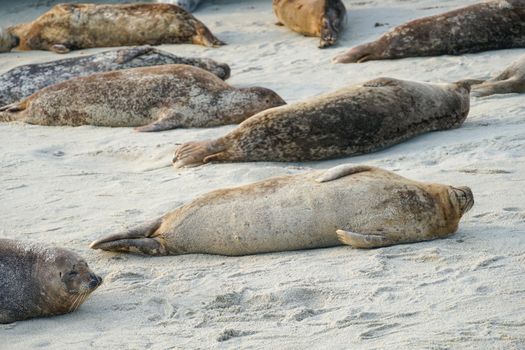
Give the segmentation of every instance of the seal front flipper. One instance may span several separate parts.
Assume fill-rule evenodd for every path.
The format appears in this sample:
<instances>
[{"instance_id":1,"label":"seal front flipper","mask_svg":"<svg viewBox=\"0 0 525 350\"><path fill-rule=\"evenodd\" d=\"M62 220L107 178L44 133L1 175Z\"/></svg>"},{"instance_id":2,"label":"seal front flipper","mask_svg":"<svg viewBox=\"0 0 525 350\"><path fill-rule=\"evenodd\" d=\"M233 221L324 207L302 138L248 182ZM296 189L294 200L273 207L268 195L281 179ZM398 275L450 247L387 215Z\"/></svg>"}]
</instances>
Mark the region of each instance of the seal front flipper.
<instances>
[{"instance_id":1,"label":"seal front flipper","mask_svg":"<svg viewBox=\"0 0 525 350\"><path fill-rule=\"evenodd\" d=\"M388 246L400 243L404 243L399 240L394 239L385 235L375 234L362 234L349 231L341 230L337 230L338 240L343 244L352 246L354 248L376 248Z\"/></svg>"},{"instance_id":2,"label":"seal front flipper","mask_svg":"<svg viewBox=\"0 0 525 350\"><path fill-rule=\"evenodd\" d=\"M71 50L69 47L63 44L54 44L48 49L51 51L60 54L64 54L70 52Z\"/></svg>"},{"instance_id":3,"label":"seal front flipper","mask_svg":"<svg viewBox=\"0 0 525 350\"><path fill-rule=\"evenodd\" d=\"M172 110L168 110L160 113L161 117L157 120L147 125L135 128L136 131L141 132L154 132L168 130L176 128L181 125L182 115Z\"/></svg>"},{"instance_id":4,"label":"seal front flipper","mask_svg":"<svg viewBox=\"0 0 525 350\"><path fill-rule=\"evenodd\" d=\"M156 50L155 48L149 45L144 45L142 46L138 46L131 48L119 49L117 52L117 56L115 60L116 64L122 64L130 61L135 58L151 52Z\"/></svg>"},{"instance_id":5,"label":"seal front flipper","mask_svg":"<svg viewBox=\"0 0 525 350\"><path fill-rule=\"evenodd\" d=\"M152 222L140 226L123 233L112 235L95 241L90 244L90 248L95 249L100 249L108 251L123 252L140 253L150 255L167 255L168 253L163 239L159 236L153 236L162 223L162 217Z\"/></svg>"},{"instance_id":6,"label":"seal front flipper","mask_svg":"<svg viewBox=\"0 0 525 350\"><path fill-rule=\"evenodd\" d=\"M344 164L329 169L324 172L321 176L314 180L319 183L332 181L343 177L362 172L374 170L375 168L371 166L361 165L348 164Z\"/></svg>"}]
</instances>

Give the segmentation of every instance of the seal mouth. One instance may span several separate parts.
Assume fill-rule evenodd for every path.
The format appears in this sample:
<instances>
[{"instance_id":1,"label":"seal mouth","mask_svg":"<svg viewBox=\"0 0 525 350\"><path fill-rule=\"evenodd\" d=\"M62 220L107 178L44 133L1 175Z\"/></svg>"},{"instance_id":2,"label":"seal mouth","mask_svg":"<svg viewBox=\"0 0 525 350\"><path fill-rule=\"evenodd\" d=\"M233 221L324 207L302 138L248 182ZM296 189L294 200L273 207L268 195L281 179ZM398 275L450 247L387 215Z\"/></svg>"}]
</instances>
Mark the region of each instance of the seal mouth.
<instances>
[{"instance_id":1,"label":"seal mouth","mask_svg":"<svg viewBox=\"0 0 525 350\"><path fill-rule=\"evenodd\" d=\"M467 212L473 207L474 203L474 199L473 194L470 188L465 186L461 186L463 187L455 187L453 188L453 192L456 197L460 209L462 213L463 214Z\"/></svg>"}]
</instances>

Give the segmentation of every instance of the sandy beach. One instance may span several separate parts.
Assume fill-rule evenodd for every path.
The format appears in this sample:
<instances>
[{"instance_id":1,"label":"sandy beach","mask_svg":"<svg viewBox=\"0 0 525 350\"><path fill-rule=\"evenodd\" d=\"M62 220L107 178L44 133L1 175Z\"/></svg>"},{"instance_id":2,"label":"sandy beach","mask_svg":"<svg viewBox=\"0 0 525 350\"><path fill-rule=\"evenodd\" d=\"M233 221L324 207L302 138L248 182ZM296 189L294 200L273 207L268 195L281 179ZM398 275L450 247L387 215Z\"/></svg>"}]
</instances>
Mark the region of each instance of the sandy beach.
<instances>
[{"instance_id":1,"label":"sandy beach","mask_svg":"<svg viewBox=\"0 0 525 350\"><path fill-rule=\"evenodd\" d=\"M170 166L174 149L183 142L218 137L236 126L201 129L182 129L153 133L136 133L132 128L72 127L50 127L13 123L0 123L0 237L66 247L84 256L93 270L104 278L104 283L77 312L62 316L0 325L0 349L118 349L302 349L306 348L357 349L525 349L525 95L511 94L472 99L469 115L462 128L422 135L404 143L373 154L320 162L209 164L202 167L178 170ZM333 248L238 257L195 255L152 257L109 253L88 249L89 242L159 216L211 190L253 182L273 176L327 168L348 162L378 166L420 181L472 187L476 203L461 222L457 234L447 239L361 251L347 246ZM478 1L384 0L344 0L348 13L345 31L338 45L324 50L317 49L319 39L305 37L277 25L270 1L209 0L193 14L229 45L215 49L194 45L163 45L158 48L183 56L207 57L230 64L232 72L228 83L238 87L263 86L274 90L290 103L382 76L430 82L451 82L467 78L486 78L502 71L511 62L525 53L525 49L492 51L475 54L367 62L363 64L331 64L332 57L357 44L376 39L383 32L410 19L435 14ZM0 27L31 20L48 9L54 1L22 1L15 3L1 1ZM64 56L42 51L0 53L0 74L19 65L101 52L108 48L75 51Z\"/></svg>"}]
</instances>

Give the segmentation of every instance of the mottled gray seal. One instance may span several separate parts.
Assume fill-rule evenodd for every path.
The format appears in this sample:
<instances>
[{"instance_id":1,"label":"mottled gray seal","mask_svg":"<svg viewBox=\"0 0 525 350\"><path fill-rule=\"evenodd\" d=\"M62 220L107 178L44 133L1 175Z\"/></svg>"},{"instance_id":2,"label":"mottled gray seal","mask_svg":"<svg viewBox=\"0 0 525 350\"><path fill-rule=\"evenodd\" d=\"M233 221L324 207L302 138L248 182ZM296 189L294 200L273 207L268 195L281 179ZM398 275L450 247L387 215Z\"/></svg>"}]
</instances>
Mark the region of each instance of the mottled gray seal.
<instances>
[{"instance_id":1,"label":"mottled gray seal","mask_svg":"<svg viewBox=\"0 0 525 350\"><path fill-rule=\"evenodd\" d=\"M525 93L525 54L512 63L501 73L493 78L486 80L464 80L472 85L471 88L473 96L479 96L477 97L487 96L495 94L518 93Z\"/></svg>"},{"instance_id":2,"label":"mottled gray seal","mask_svg":"<svg viewBox=\"0 0 525 350\"><path fill-rule=\"evenodd\" d=\"M429 184L413 181L379 168L347 164L324 171L315 171L297 175L276 177L247 185L210 192L152 222L123 233L103 238L92 243L91 248L113 251L134 252L155 255L202 253L228 255L232 256L335 246L343 243L358 248L371 248L448 237L456 231L462 215L472 207L474 202L471 190L467 187L454 187L438 184Z\"/></svg>"},{"instance_id":3,"label":"mottled gray seal","mask_svg":"<svg viewBox=\"0 0 525 350\"><path fill-rule=\"evenodd\" d=\"M0 76L0 107L20 100L47 86L76 77L89 75L93 73L132 68L168 64L186 64L195 66L209 71L222 79L227 79L230 74L229 65L205 58L180 57L147 45L135 47L113 50L85 56L64 59L43 63L30 64L16 67L1 75Z\"/></svg>"},{"instance_id":4,"label":"mottled gray seal","mask_svg":"<svg viewBox=\"0 0 525 350\"><path fill-rule=\"evenodd\" d=\"M78 255L65 249L49 247L49 248L34 244L28 244L17 241L5 239L0 239L0 323L9 323L30 318L65 314L76 310L102 282L102 279L92 272L85 261Z\"/></svg>"},{"instance_id":5,"label":"mottled gray seal","mask_svg":"<svg viewBox=\"0 0 525 350\"><path fill-rule=\"evenodd\" d=\"M238 123L258 112L285 103L276 93L268 89L256 87L238 89L230 86L210 72L189 65L163 65L151 67L137 68L95 74L85 77L74 78L67 81L46 87L20 102L0 108L0 121L20 120L31 124L48 125L67 125L72 126L91 125L117 127L130 126L140 126L137 131L158 131L182 127L207 127Z\"/></svg>"},{"instance_id":6,"label":"mottled gray seal","mask_svg":"<svg viewBox=\"0 0 525 350\"><path fill-rule=\"evenodd\" d=\"M344 21L346 16L346 9L341 0L273 0L273 10L279 21L279 24L284 25L294 31L307 36L321 37L320 41L319 48L324 48L333 45L338 39L343 28Z\"/></svg>"},{"instance_id":7,"label":"mottled gray seal","mask_svg":"<svg viewBox=\"0 0 525 350\"><path fill-rule=\"evenodd\" d=\"M49 50L59 53L64 53L75 49L99 47L126 46L150 44L150 45L188 43L210 46L224 45L224 43L215 37L205 25L180 7L169 4L122 4L118 5L100 4L58 4L32 22L13 26L7 29L8 36L12 36L19 41L18 48L22 50ZM6 42L10 38L4 38Z\"/></svg>"},{"instance_id":8,"label":"mottled gray seal","mask_svg":"<svg viewBox=\"0 0 525 350\"><path fill-rule=\"evenodd\" d=\"M194 166L213 161L302 161L319 160L367 153L393 145L423 133L436 130L442 130L459 127L465 119L469 110L469 84L431 84L406 81L389 78L381 78L310 99L305 101L261 112L248 119L226 135L214 140L184 143L175 151L174 167Z\"/></svg>"},{"instance_id":9,"label":"mottled gray seal","mask_svg":"<svg viewBox=\"0 0 525 350\"><path fill-rule=\"evenodd\" d=\"M411 21L394 28L375 41L354 47L346 52L335 57L333 62L340 63L353 63L374 60L424 56L455 55L491 50L525 47L525 2L521 0L495 0L468 6L448 12Z\"/></svg>"}]
</instances>

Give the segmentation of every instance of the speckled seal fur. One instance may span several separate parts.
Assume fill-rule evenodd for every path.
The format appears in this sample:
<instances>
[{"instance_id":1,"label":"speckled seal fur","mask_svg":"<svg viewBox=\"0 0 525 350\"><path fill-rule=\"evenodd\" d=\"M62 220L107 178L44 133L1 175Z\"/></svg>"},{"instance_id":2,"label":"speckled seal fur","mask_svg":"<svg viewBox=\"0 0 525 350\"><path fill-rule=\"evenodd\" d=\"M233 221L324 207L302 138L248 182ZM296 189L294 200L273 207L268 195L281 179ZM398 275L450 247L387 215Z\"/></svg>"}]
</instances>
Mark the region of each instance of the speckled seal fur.
<instances>
[{"instance_id":1,"label":"speckled seal fur","mask_svg":"<svg viewBox=\"0 0 525 350\"><path fill-rule=\"evenodd\" d=\"M65 249L50 247L43 247L39 244L29 244L7 239L0 239L0 323L10 323L31 318L64 314L74 311L87 299L92 292L100 286L103 280L92 272L85 261L78 255Z\"/></svg>"},{"instance_id":2,"label":"speckled seal fur","mask_svg":"<svg viewBox=\"0 0 525 350\"><path fill-rule=\"evenodd\" d=\"M107 51L95 54L58 60L49 62L25 65L13 68L0 76L0 106L10 104L29 96L42 88L76 77L86 76L95 73L124 69L169 64L186 64L195 66L209 71L222 79L227 79L230 74L229 65L205 58L181 57L146 45L136 47Z\"/></svg>"},{"instance_id":3,"label":"speckled seal fur","mask_svg":"<svg viewBox=\"0 0 525 350\"><path fill-rule=\"evenodd\" d=\"M375 41L354 47L348 51L335 57L333 62L340 63L353 63L374 60L424 56L451 55L457 55L491 50L517 48L525 47L525 0L495 0L472 5L448 12L411 21L396 27L385 34Z\"/></svg>"},{"instance_id":4,"label":"speckled seal fur","mask_svg":"<svg viewBox=\"0 0 525 350\"><path fill-rule=\"evenodd\" d=\"M478 80L472 79L466 80L464 81L473 85L471 87L473 96L482 97L496 94L519 93L525 93L525 54L511 64L502 72L498 75L488 80Z\"/></svg>"},{"instance_id":5,"label":"speckled seal fur","mask_svg":"<svg viewBox=\"0 0 525 350\"><path fill-rule=\"evenodd\" d=\"M91 125L117 127L134 126L139 131L158 131L182 127L208 127L238 123L262 110L281 105L285 103L276 93L268 89L256 87L238 89L230 86L213 74L200 68L187 65L164 65L150 67L129 69L95 74L85 77L74 78L67 81L46 87L20 102L0 108L0 121L20 120L31 124L48 125L67 125L72 126Z\"/></svg>"},{"instance_id":6,"label":"speckled seal fur","mask_svg":"<svg viewBox=\"0 0 525 350\"><path fill-rule=\"evenodd\" d=\"M340 36L346 16L346 9L341 0L273 0L273 9L275 14L279 21L278 24L284 25L294 31L307 36L321 37L320 41L319 48L323 48L328 47L334 44Z\"/></svg>"},{"instance_id":7,"label":"speckled seal fur","mask_svg":"<svg viewBox=\"0 0 525 350\"><path fill-rule=\"evenodd\" d=\"M460 218L475 204L472 193L468 187L454 187L438 184L428 184L410 180L388 171L372 167L347 164L326 170L309 172L304 174L272 178L247 185L210 192L152 222L123 233L103 238L92 243L91 248L112 251L130 252L158 255L201 253L235 256L271 252L327 247L345 244L358 248L370 248L429 240L447 237L456 232Z\"/></svg>"},{"instance_id":8,"label":"speckled seal fur","mask_svg":"<svg viewBox=\"0 0 525 350\"><path fill-rule=\"evenodd\" d=\"M305 101L261 112L248 119L226 135L217 139L184 143L176 150L173 162L175 167L195 166L212 161L304 161L319 160L368 153L396 144L422 133L459 127L465 119L469 110L469 84L431 84L406 81L389 78L379 78L368 82L309 99Z\"/></svg>"},{"instance_id":9,"label":"speckled seal fur","mask_svg":"<svg viewBox=\"0 0 525 350\"><path fill-rule=\"evenodd\" d=\"M119 5L97 4L58 4L32 22L13 26L7 29L7 33L19 40L19 50L49 50L60 53L82 48L145 45L188 43L210 46L217 46L225 44L215 37L205 25L183 9L177 6L169 4L123 4Z\"/></svg>"}]
</instances>

